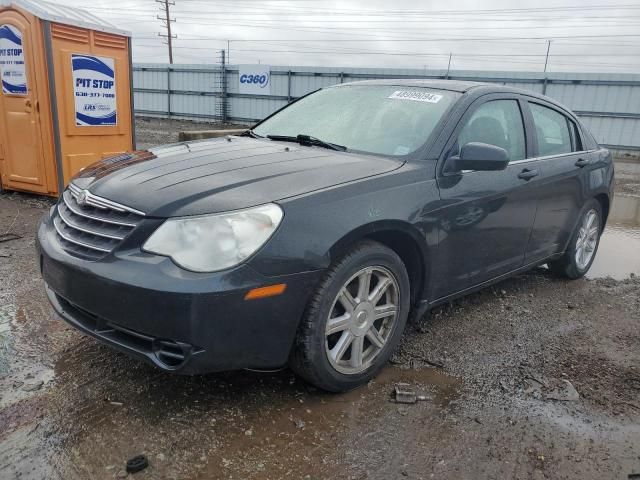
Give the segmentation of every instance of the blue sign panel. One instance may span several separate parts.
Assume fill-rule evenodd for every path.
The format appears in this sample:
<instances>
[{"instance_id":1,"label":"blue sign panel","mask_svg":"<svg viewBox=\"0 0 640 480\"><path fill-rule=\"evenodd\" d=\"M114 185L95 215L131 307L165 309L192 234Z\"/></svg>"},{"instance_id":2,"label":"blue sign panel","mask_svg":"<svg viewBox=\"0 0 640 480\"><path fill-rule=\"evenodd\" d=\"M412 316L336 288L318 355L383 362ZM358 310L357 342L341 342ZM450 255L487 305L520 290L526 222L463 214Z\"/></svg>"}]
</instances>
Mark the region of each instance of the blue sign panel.
<instances>
[{"instance_id":1,"label":"blue sign panel","mask_svg":"<svg viewBox=\"0 0 640 480\"><path fill-rule=\"evenodd\" d=\"M115 126L117 122L117 109L115 75L114 67L115 63L114 58L91 56L80 54L72 54L72 65L74 88L76 126Z\"/></svg>"},{"instance_id":2,"label":"blue sign panel","mask_svg":"<svg viewBox=\"0 0 640 480\"><path fill-rule=\"evenodd\" d=\"M22 42L22 35L19 29L11 25L0 25L0 76L2 83L2 91L4 94L21 95L27 95L27 83L25 67L24 52Z\"/></svg>"}]
</instances>

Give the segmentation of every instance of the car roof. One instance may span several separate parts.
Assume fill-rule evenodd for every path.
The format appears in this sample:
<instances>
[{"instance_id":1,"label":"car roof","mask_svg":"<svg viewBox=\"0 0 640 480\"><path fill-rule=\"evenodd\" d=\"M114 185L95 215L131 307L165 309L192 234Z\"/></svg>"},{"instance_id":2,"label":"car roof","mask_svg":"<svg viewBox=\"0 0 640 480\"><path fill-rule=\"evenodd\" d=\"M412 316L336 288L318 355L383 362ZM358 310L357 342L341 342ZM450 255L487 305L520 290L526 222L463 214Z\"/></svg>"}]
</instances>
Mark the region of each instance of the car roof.
<instances>
[{"instance_id":1,"label":"car roof","mask_svg":"<svg viewBox=\"0 0 640 480\"><path fill-rule=\"evenodd\" d=\"M551 98L533 91L492 83L486 83L482 82L438 79L420 79L402 78L400 79L385 79L358 81L335 85L335 87L362 85L397 86L406 87L429 88L452 91L462 93L467 93L472 92L474 97L491 93L512 93L540 99L559 107L567 112L571 114L571 110L555 100Z\"/></svg>"},{"instance_id":2,"label":"car roof","mask_svg":"<svg viewBox=\"0 0 640 480\"><path fill-rule=\"evenodd\" d=\"M388 79L370 80L351 82L342 84L338 86L365 85L397 86L410 87L424 87L461 92L465 92L475 87L490 86L496 86L491 84L469 81L447 80L423 79Z\"/></svg>"}]
</instances>

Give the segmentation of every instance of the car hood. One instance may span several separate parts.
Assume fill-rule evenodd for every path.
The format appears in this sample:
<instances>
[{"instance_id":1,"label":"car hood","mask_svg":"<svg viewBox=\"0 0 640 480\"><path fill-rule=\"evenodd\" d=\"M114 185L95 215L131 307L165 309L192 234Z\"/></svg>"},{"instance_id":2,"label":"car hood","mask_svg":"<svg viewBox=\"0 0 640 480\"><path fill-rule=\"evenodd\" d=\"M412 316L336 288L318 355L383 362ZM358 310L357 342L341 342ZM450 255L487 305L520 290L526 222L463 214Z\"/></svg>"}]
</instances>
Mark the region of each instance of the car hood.
<instances>
[{"instance_id":1,"label":"car hood","mask_svg":"<svg viewBox=\"0 0 640 480\"><path fill-rule=\"evenodd\" d=\"M239 209L275 201L398 169L403 161L373 156L340 152L319 148L246 137L229 137L218 139L170 145L111 157L90 166L73 179L74 184L99 196L143 212L148 216L163 217L212 213Z\"/></svg>"}]
</instances>

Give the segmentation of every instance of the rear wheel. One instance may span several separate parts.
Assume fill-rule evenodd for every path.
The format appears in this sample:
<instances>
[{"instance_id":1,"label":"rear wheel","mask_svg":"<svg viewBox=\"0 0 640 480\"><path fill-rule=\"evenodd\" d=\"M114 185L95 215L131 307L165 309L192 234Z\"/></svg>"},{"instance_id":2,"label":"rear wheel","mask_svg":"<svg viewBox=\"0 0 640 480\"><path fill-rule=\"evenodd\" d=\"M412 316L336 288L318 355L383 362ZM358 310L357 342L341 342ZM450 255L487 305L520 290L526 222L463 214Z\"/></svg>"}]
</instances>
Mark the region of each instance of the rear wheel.
<instances>
[{"instance_id":1,"label":"rear wheel","mask_svg":"<svg viewBox=\"0 0 640 480\"><path fill-rule=\"evenodd\" d=\"M363 384L375 376L386 363L400 339L405 326L409 310L409 279L402 260L390 249L376 242L367 241L359 244L332 265L311 300L299 330L290 361L293 370L311 383L326 390L338 392L350 390Z\"/></svg>"},{"instance_id":2,"label":"rear wheel","mask_svg":"<svg viewBox=\"0 0 640 480\"><path fill-rule=\"evenodd\" d=\"M549 267L552 272L558 276L573 279L580 278L585 275L591 266L595 258L599 244L603 224L602 215L602 209L600 203L595 200L590 200L582 210L580 220L567 249L562 257L555 261L549 263Z\"/></svg>"}]
</instances>

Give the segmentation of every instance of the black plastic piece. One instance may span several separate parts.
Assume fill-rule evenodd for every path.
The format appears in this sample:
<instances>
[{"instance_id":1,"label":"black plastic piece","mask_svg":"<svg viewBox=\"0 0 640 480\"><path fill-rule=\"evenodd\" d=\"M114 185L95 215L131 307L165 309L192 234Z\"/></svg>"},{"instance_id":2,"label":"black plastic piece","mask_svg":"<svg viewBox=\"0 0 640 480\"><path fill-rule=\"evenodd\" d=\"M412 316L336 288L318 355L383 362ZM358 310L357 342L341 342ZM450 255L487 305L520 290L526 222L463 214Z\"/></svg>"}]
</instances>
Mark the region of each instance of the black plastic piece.
<instances>
[{"instance_id":1,"label":"black plastic piece","mask_svg":"<svg viewBox=\"0 0 640 480\"><path fill-rule=\"evenodd\" d=\"M127 473L136 473L143 470L149 466L149 462L145 455L138 455L133 457L127 461L126 468Z\"/></svg>"}]
</instances>

